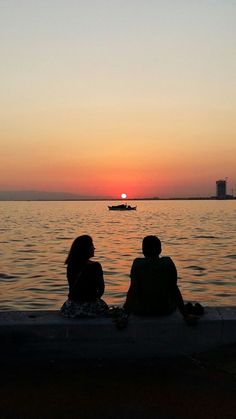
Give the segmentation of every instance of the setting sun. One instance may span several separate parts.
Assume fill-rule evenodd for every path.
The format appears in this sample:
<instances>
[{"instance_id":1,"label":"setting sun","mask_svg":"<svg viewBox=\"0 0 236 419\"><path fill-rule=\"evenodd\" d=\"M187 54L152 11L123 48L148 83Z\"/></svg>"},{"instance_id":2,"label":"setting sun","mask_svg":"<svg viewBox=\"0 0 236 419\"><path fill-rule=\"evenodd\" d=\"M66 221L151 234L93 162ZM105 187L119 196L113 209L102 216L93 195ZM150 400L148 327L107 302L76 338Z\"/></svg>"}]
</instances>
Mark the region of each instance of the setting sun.
<instances>
[{"instance_id":1,"label":"setting sun","mask_svg":"<svg viewBox=\"0 0 236 419\"><path fill-rule=\"evenodd\" d=\"M122 199L128 198L127 197L126 193L122 193L121 196Z\"/></svg>"}]
</instances>

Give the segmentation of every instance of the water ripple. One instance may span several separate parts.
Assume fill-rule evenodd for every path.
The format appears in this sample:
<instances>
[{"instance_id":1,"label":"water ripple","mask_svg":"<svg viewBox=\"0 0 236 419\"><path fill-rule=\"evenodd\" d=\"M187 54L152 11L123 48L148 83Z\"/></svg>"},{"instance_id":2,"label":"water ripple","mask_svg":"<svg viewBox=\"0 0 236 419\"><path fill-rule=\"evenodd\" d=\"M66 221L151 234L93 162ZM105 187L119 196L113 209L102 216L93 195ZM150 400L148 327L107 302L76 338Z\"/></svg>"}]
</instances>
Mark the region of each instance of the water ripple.
<instances>
[{"instance_id":1,"label":"water ripple","mask_svg":"<svg viewBox=\"0 0 236 419\"><path fill-rule=\"evenodd\" d=\"M3 279L1 280L6 280L6 281L10 280L14 280L18 278L19 277L3 273L0 273L0 280Z\"/></svg>"},{"instance_id":2,"label":"water ripple","mask_svg":"<svg viewBox=\"0 0 236 419\"><path fill-rule=\"evenodd\" d=\"M58 236L54 238L57 240L72 240L72 237L68 237Z\"/></svg>"},{"instance_id":3,"label":"water ripple","mask_svg":"<svg viewBox=\"0 0 236 419\"><path fill-rule=\"evenodd\" d=\"M191 265L184 268L187 269L191 269L199 271L204 271L207 269L196 265Z\"/></svg>"},{"instance_id":4,"label":"water ripple","mask_svg":"<svg viewBox=\"0 0 236 419\"><path fill-rule=\"evenodd\" d=\"M220 238L212 235L197 235L195 236L194 237L194 238L207 239L218 239Z\"/></svg>"},{"instance_id":5,"label":"water ripple","mask_svg":"<svg viewBox=\"0 0 236 419\"><path fill-rule=\"evenodd\" d=\"M225 257L223 258L236 259L236 254L230 254L222 257Z\"/></svg>"}]
</instances>

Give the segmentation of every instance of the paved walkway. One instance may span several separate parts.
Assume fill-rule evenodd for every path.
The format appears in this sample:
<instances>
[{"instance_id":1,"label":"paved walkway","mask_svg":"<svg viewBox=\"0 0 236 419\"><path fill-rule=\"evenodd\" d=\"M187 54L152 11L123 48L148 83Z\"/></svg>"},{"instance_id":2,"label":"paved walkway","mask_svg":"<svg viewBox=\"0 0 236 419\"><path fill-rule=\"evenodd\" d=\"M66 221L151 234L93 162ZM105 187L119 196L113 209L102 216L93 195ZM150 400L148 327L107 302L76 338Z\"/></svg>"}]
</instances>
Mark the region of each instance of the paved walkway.
<instances>
[{"instance_id":1,"label":"paved walkway","mask_svg":"<svg viewBox=\"0 0 236 419\"><path fill-rule=\"evenodd\" d=\"M101 361L84 362L60 361L33 361L9 364L2 360L0 364L1 369L0 392L1 401L0 406L0 419L7 419L54 419L94 419L98 418L107 419L176 419L212 419L235 419L236 415L236 344L195 356L173 359L159 359L143 361Z\"/></svg>"}]
</instances>

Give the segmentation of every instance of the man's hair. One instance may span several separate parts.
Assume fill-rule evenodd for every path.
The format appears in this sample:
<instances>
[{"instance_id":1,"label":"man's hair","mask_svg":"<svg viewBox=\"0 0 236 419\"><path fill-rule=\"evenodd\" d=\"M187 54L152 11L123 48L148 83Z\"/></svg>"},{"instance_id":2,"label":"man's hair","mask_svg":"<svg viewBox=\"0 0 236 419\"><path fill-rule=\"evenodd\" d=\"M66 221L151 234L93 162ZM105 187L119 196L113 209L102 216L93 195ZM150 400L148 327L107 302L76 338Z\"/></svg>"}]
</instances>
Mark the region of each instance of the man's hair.
<instances>
[{"instance_id":1,"label":"man's hair","mask_svg":"<svg viewBox=\"0 0 236 419\"><path fill-rule=\"evenodd\" d=\"M161 242L158 237L153 235L149 235L149 236L144 237L142 244L142 248L144 256L149 257L155 256L160 254L162 249L161 248Z\"/></svg>"}]
</instances>

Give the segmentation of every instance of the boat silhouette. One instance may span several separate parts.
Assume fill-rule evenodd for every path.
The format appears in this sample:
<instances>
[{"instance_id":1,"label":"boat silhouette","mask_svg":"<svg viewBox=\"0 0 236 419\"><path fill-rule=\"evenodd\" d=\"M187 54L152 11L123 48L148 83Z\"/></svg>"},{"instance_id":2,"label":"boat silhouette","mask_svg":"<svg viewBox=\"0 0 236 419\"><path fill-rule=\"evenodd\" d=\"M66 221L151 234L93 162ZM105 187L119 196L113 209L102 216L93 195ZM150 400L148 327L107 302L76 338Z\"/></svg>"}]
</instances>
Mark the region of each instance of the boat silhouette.
<instances>
[{"instance_id":1,"label":"boat silhouette","mask_svg":"<svg viewBox=\"0 0 236 419\"><path fill-rule=\"evenodd\" d=\"M133 207L129 205L125 204L118 204L120 205L116 205L108 206L109 211L110 210L117 211L125 211L136 210L137 207L135 206Z\"/></svg>"}]
</instances>

